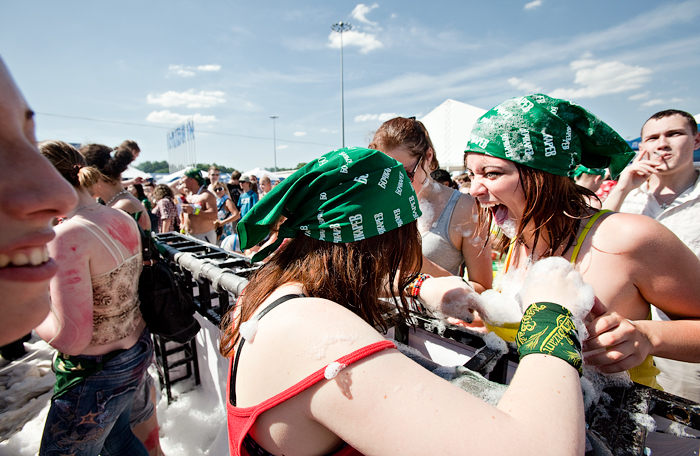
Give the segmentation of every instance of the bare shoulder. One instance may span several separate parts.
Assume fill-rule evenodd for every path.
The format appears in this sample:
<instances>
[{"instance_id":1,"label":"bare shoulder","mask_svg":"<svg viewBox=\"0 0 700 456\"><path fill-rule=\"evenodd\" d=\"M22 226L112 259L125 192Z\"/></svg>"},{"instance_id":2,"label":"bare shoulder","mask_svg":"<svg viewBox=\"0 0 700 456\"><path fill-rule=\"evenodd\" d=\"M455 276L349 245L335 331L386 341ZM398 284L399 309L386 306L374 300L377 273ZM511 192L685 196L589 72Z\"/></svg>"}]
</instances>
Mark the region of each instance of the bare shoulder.
<instances>
[{"instance_id":1,"label":"bare shoulder","mask_svg":"<svg viewBox=\"0 0 700 456\"><path fill-rule=\"evenodd\" d=\"M681 241L666 227L654 219L644 215L624 213L612 213L604 217L594 230L594 245L607 251L611 249L621 253L627 252L652 253L643 249L651 248L655 249L668 247L672 248L678 245L683 246Z\"/></svg>"},{"instance_id":2,"label":"bare shoulder","mask_svg":"<svg viewBox=\"0 0 700 456\"><path fill-rule=\"evenodd\" d=\"M363 346L383 340L382 336L361 318L339 304L325 299L304 297L290 300L275 308L259 320L257 332L252 346L258 345L258 349L265 351L268 347L274 347L277 352L284 352L291 356L290 362L298 362L299 358L306 360L301 364L306 364L306 370L321 367Z\"/></svg>"},{"instance_id":3,"label":"bare shoulder","mask_svg":"<svg viewBox=\"0 0 700 456\"><path fill-rule=\"evenodd\" d=\"M477 207L476 200L469 194L460 193L459 199L456 204L455 209L452 215L452 225L456 221L460 224L470 223L474 224L476 223Z\"/></svg>"}]
</instances>

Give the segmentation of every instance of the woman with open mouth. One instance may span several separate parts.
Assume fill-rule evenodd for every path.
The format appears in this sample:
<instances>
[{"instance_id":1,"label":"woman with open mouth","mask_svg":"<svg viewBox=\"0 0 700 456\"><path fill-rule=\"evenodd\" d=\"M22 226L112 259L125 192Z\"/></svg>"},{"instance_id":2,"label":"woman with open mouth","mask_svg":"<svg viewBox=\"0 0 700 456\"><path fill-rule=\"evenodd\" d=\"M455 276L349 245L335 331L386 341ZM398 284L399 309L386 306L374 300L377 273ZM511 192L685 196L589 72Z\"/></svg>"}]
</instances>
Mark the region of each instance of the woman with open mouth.
<instances>
[{"instance_id":1,"label":"woman with open mouth","mask_svg":"<svg viewBox=\"0 0 700 456\"><path fill-rule=\"evenodd\" d=\"M481 217L492 220L501 230L494 248L508 253L504 269L526 269L540 259L557 256L567 259L581 272L584 281L593 286L596 296L595 320L588 324L589 337L583 344L585 362L605 373L629 371L633 381L658 388L652 355L688 362L700 362L700 280L700 261L673 233L650 217L599 210L589 205L589 198L596 197L591 191L575 184L571 178L578 164L593 168L607 168L616 177L635 155L624 140L604 122L574 103L540 94L508 100L484 114L473 127L466 152L466 165L472 181L470 191L483 209ZM650 303L669 314L674 321L665 322L651 321Z\"/></svg>"}]
</instances>

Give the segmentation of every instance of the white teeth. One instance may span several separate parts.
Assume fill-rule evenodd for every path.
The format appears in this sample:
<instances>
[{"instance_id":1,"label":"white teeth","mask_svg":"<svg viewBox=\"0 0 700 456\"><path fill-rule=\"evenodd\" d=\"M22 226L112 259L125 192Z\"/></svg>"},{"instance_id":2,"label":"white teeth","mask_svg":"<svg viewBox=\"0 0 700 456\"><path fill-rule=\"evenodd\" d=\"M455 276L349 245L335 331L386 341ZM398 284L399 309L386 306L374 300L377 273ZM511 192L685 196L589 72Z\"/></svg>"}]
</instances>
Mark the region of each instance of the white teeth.
<instances>
[{"instance_id":1,"label":"white teeth","mask_svg":"<svg viewBox=\"0 0 700 456\"><path fill-rule=\"evenodd\" d=\"M12 263L16 266L24 266L28 264L29 262L29 256L24 253L15 253L12 257Z\"/></svg>"},{"instance_id":2,"label":"white teeth","mask_svg":"<svg viewBox=\"0 0 700 456\"><path fill-rule=\"evenodd\" d=\"M17 252L11 255L4 254L0 254L0 268L6 267L10 264L14 266L24 266L28 265L37 266L46 262L49 260L49 255L46 246L38 248L34 248L26 252Z\"/></svg>"}]
</instances>

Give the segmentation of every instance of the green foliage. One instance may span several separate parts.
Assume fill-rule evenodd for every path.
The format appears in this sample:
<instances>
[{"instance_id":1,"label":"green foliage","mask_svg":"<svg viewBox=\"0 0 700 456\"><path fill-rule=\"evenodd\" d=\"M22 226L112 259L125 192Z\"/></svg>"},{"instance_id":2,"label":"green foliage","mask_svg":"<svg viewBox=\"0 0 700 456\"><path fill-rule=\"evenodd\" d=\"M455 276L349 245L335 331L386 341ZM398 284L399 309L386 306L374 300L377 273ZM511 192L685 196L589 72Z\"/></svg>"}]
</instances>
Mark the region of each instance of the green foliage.
<instances>
[{"instance_id":1,"label":"green foliage","mask_svg":"<svg viewBox=\"0 0 700 456\"><path fill-rule=\"evenodd\" d=\"M149 161L144 162L134 166L135 168L147 173L169 173L169 166L167 161L157 161L153 162Z\"/></svg>"},{"instance_id":2,"label":"green foliage","mask_svg":"<svg viewBox=\"0 0 700 456\"><path fill-rule=\"evenodd\" d=\"M297 163L296 167L288 168L279 167L278 166L277 171L288 171L295 170L299 169L307 164L306 162L303 162L298 164ZM265 170L272 172L276 171L275 170L274 167L266 167Z\"/></svg>"},{"instance_id":3,"label":"green foliage","mask_svg":"<svg viewBox=\"0 0 700 456\"><path fill-rule=\"evenodd\" d=\"M217 164L213 163L214 164L199 164L197 165L197 169L202 170L206 172L210 167L211 166L215 166L219 169L221 173L231 173L236 170L235 168Z\"/></svg>"},{"instance_id":4,"label":"green foliage","mask_svg":"<svg viewBox=\"0 0 700 456\"><path fill-rule=\"evenodd\" d=\"M144 172L149 173L162 173L166 174L170 173L169 169L169 165L167 161L157 161L153 162L149 161L144 162L133 166L136 168ZM219 168L222 173L232 173L236 169L232 167L228 167L214 163L213 165ZM208 171L210 164L198 164L197 169Z\"/></svg>"}]
</instances>

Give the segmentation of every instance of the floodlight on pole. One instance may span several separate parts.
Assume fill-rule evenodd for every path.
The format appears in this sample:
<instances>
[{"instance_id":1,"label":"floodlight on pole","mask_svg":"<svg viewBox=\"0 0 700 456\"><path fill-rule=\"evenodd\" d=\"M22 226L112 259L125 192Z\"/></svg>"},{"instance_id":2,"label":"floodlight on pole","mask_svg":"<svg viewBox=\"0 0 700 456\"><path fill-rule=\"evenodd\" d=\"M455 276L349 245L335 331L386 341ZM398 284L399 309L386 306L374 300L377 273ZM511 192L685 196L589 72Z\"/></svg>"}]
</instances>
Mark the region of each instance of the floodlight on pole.
<instances>
[{"instance_id":1,"label":"floodlight on pole","mask_svg":"<svg viewBox=\"0 0 700 456\"><path fill-rule=\"evenodd\" d=\"M341 51L341 120L342 142L342 147L345 147L344 126L344 92L343 69L343 32L351 30L352 26L351 24L344 22L339 22L332 25L332 30L336 32L340 33Z\"/></svg>"},{"instance_id":2,"label":"floodlight on pole","mask_svg":"<svg viewBox=\"0 0 700 456\"><path fill-rule=\"evenodd\" d=\"M269 117L273 120L273 142L274 162L274 171L277 172L276 153L276 139L275 120L280 116L278 116L274 115Z\"/></svg>"}]
</instances>

